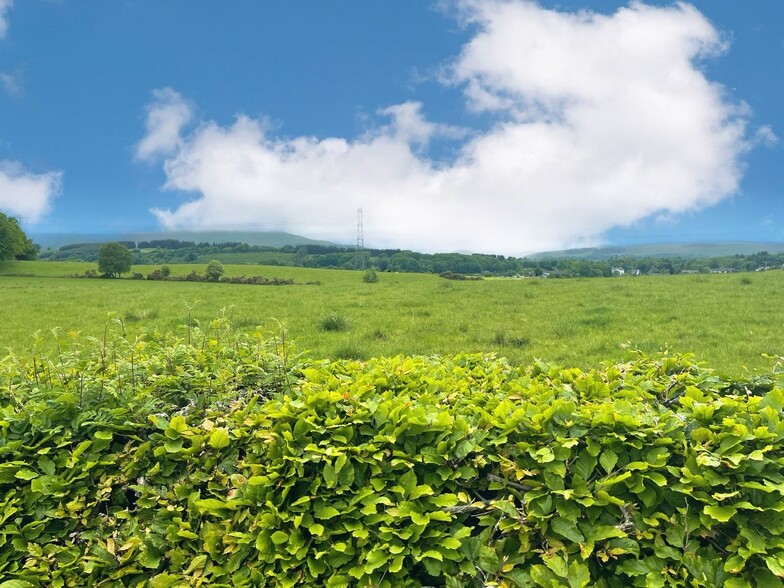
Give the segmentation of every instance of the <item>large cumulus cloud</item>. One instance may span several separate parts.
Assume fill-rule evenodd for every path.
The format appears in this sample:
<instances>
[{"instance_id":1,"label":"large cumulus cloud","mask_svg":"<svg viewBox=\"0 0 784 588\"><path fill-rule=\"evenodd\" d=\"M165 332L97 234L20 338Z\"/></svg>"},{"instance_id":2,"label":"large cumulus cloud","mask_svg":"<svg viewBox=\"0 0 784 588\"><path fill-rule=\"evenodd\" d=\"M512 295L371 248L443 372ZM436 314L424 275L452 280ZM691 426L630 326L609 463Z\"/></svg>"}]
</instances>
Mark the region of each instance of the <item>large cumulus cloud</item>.
<instances>
[{"instance_id":1,"label":"large cumulus cloud","mask_svg":"<svg viewBox=\"0 0 784 588\"><path fill-rule=\"evenodd\" d=\"M167 189L191 192L194 196L181 206L153 210L166 228L246 227L285 228L314 237L350 242L356 207L364 208L367 244L433 250L471 250L513 254L592 243L611 227L627 225L656 214L672 215L709 206L736 193L742 174L741 156L749 148L743 111L700 68L702 60L715 57L727 49L719 33L703 15L687 3L660 8L634 2L612 14L558 12L527 1L465 0L457 3L459 18L476 33L444 71L444 82L462 89L467 109L488 115L494 122L481 129L457 129L425 119L422 104L411 102L384 107L378 112L387 122L357 138L276 137L262 121L240 116L228 127L207 121L189 129L193 107L172 89L158 91L148 109L147 134L138 146L138 157L163 160ZM440 135L460 142L457 156L447 164L428 158L428 144Z\"/></svg>"}]
</instances>

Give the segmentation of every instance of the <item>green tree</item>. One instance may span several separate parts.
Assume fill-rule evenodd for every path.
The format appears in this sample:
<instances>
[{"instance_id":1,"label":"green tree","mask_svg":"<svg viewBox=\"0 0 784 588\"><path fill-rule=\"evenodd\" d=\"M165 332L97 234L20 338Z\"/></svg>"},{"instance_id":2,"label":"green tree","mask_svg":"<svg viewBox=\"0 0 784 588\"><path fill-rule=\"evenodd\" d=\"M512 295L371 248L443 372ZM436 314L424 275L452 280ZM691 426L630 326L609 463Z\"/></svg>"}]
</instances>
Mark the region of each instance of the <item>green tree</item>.
<instances>
[{"instance_id":1,"label":"green tree","mask_svg":"<svg viewBox=\"0 0 784 588\"><path fill-rule=\"evenodd\" d=\"M224 272L224 268L220 261L216 260L211 260L208 264L205 273L206 278L210 281L216 282L219 281Z\"/></svg>"},{"instance_id":2,"label":"green tree","mask_svg":"<svg viewBox=\"0 0 784 588\"><path fill-rule=\"evenodd\" d=\"M130 250L122 244L115 242L110 242L102 245L99 251L98 258L98 267L100 272L106 276L111 277L119 277L120 274L129 272L132 264L132 255Z\"/></svg>"},{"instance_id":3,"label":"green tree","mask_svg":"<svg viewBox=\"0 0 784 588\"><path fill-rule=\"evenodd\" d=\"M0 212L0 261L12 259L18 259L23 260L35 259L40 248L30 240L21 228L16 218L9 217Z\"/></svg>"}]
</instances>

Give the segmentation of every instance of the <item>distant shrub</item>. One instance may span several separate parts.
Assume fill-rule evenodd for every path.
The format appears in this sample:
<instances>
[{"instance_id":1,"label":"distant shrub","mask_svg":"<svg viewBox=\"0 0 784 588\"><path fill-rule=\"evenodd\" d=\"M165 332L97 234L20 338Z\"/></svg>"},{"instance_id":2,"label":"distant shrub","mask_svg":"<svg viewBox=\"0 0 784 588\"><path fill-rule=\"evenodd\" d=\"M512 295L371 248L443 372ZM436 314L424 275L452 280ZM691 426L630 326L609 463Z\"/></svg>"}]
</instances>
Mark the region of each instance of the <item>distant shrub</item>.
<instances>
[{"instance_id":1,"label":"distant shrub","mask_svg":"<svg viewBox=\"0 0 784 588\"><path fill-rule=\"evenodd\" d=\"M349 327L347 320L342 315L332 314L322 318L319 324L319 329L323 331L332 332L336 332L347 331Z\"/></svg>"},{"instance_id":2,"label":"distant shrub","mask_svg":"<svg viewBox=\"0 0 784 588\"><path fill-rule=\"evenodd\" d=\"M378 275L375 269L370 268L365 271L363 278L364 283L377 283L379 280Z\"/></svg>"},{"instance_id":3,"label":"distant shrub","mask_svg":"<svg viewBox=\"0 0 784 588\"><path fill-rule=\"evenodd\" d=\"M224 276L219 280L223 283L245 284L250 285L292 285L295 283L293 279L286 279L274 277L275 278L266 278L262 276L252 276L248 277L242 276Z\"/></svg>"},{"instance_id":4,"label":"distant shrub","mask_svg":"<svg viewBox=\"0 0 784 588\"><path fill-rule=\"evenodd\" d=\"M484 279L480 276L468 276L464 274L456 272L447 271L439 274L439 276L445 279L462 281L467 280L481 280Z\"/></svg>"},{"instance_id":5,"label":"distant shrub","mask_svg":"<svg viewBox=\"0 0 784 588\"><path fill-rule=\"evenodd\" d=\"M751 285L753 282L751 278L747 276L744 276L739 279L741 285Z\"/></svg>"},{"instance_id":6,"label":"distant shrub","mask_svg":"<svg viewBox=\"0 0 784 588\"><path fill-rule=\"evenodd\" d=\"M144 279L144 275L141 273L137 272L133 272L131 276L132 279L137 280L142 280Z\"/></svg>"}]
</instances>

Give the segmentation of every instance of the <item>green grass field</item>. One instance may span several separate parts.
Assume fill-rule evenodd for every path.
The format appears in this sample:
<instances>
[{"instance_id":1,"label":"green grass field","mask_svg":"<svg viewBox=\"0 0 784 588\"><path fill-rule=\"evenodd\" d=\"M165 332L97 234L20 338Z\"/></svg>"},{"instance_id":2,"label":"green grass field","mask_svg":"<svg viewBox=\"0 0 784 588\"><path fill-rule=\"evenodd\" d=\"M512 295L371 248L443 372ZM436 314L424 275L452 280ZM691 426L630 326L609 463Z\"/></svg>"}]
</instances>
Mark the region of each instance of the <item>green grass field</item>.
<instances>
[{"instance_id":1,"label":"green grass field","mask_svg":"<svg viewBox=\"0 0 784 588\"><path fill-rule=\"evenodd\" d=\"M204 325L224 312L239 329L251 329L259 325L276 334L282 323L290 340L313 357L341 358L405 354L425 355L464 352L494 352L515 362L528 362L535 358L584 368L606 360L623 360L631 347L651 353L666 347L678 352L691 352L724 374L738 376L772 367L772 361L761 354L784 354L782 335L784 272L748 274L652 276L628 278L556 280L536 279L491 279L467 282L449 281L434 275L381 273L379 283L364 284L361 272L239 265L226 265L226 275L254 275L296 279L297 286L275 286L62 278L96 266L87 263L9 262L0 265L0 305L3 311L0 346L21 352L32 345L34 331L41 331L48 340L52 327L99 337L108 323L112 329L120 328L109 319L119 315L132 335L137 329L184 330L191 305L194 317ZM332 316L345 321L345 331L323 330L323 319ZM205 265L171 265L174 275L204 270ZM137 266L132 270L147 273L155 267ZM321 285L304 285L317 280Z\"/></svg>"}]
</instances>

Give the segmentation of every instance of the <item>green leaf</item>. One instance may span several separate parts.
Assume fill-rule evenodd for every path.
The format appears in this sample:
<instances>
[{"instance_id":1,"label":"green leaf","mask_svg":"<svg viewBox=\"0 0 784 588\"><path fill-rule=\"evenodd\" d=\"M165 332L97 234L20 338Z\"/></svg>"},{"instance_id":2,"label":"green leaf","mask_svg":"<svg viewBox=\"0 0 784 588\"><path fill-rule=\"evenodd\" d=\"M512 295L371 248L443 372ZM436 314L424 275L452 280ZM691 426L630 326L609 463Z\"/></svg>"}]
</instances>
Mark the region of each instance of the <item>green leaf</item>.
<instances>
[{"instance_id":1,"label":"green leaf","mask_svg":"<svg viewBox=\"0 0 784 588\"><path fill-rule=\"evenodd\" d=\"M22 580L8 580L0 583L0 588L34 588L34 585L32 583Z\"/></svg>"},{"instance_id":2,"label":"green leaf","mask_svg":"<svg viewBox=\"0 0 784 588\"><path fill-rule=\"evenodd\" d=\"M230 445L231 441L230 435L226 429L222 428L217 428L212 431L209 438L208 443L212 448L219 449L224 448Z\"/></svg>"},{"instance_id":3,"label":"green leaf","mask_svg":"<svg viewBox=\"0 0 784 588\"><path fill-rule=\"evenodd\" d=\"M10 463L4 463L0 464L0 483L13 483L15 480L15 473L19 470L21 465L22 466L26 464L23 462L14 462Z\"/></svg>"},{"instance_id":4,"label":"green leaf","mask_svg":"<svg viewBox=\"0 0 784 588\"><path fill-rule=\"evenodd\" d=\"M386 563L389 559L390 555L378 548L375 548L369 552L366 557L365 572L369 574Z\"/></svg>"},{"instance_id":5,"label":"green leaf","mask_svg":"<svg viewBox=\"0 0 784 588\"><path fill-rule=\"evenodd\" d=\"M595 541L601 541L613 538L619 538L626 537L626 533L615 526L607 525L600 525L593 530L589 537Z\"/></svg>"},{"instance_id":6,"label":"green leaf","mask_svg":"<svg viewBox=\"0 0 784 588\"><path fill-rule=\"evenodd\" d=\"M160 563L160 556L151 552L147 551L143 551L139 556L138 560L141 565L146 568L155 569L159 567Z\"/></svg>"},{"instance_id":7,"label":"green leaf","mask_svg":"<svg viewBox=\"0 0 784 588\"><path fill-rule=\"evenodd\" d=\"M417 485L412 491L409 496L409 500L414 500L423 496L432 496L434 493L432 489L429 485Z\"/></svg>"},{"instance_id":8,"label":"green leaf","mask_svg":"<svg viewBox=\"0 0 784 588\"><path fill-rule=\"evenodd\" d=\"M611 473L618 461L618 457L616 453L609 449L605 449L601 454L598 461L607 474Z\"/></svg>"},{"instance_id":9,"label":"green leaf","mask_svg":"<svg viewBox=\"0 0 784 588\"><path fill-rule=\"evenodd\" d=\"M405 491L406 496L410 496L416 487L417 483L417 479L416 475L413 470L414 469L410 469L398 478L398 483Z\"/></svg>"},{"instance_id":10,"label":"green leaf","mask_svg":"<svg viewBox=\"0 0 784 588\"><path fill-rule=\"evenodd\" d=\"M208 512L220 516L223 510L236 510L237 506L231 502L227 502L217 499L213 499L209 499L197 500L195 503L196 507L202 512Z\"/></svg>"},{"instance_id":11,"label":"green leaf","mask_svg":"<svg viewBox=\"0 0 784 588\"><path fill-rule=\"evenodd\" d=\"M760 568L754 571L754 577L756 588L784 588L784 582L778 577L766 569Z\"/></svg>"},{"instance_id":12,"label":"green leaf","mask_svg":"<svg viewBox=\"0 0 784 588\"><path fill-rule=\"evenodd\" d=\"M543 554L542 559L546 566L554 573L561 578L566 578L568 573L566 562L559 556L555 554L551 555Z\"/></svg>"},{"instance_id":13,"label":"green leaf","mask_svg":"<svg viewBox=\"0 0 784 588\"><path fill-rule=\"evenodd\" d=\"M19 469L15 474L15 478L28 481L39 477L38 473L32 470L28 469Z\"/></svg>"},{"instance_id":14,"label":"green leaf","mask_svg":"<svg viewBox=\"0 0 784 588\"><path fill-rule=\"evenodd\" d=\"M498 556L494 549L486 545L482 545L479 549L479 564L482 569L487 572L493 574L497 573L500 568Z\"/></svg>"},{"instance_id":15,"label":"green leaf","mask_svg":"<svg viewBox=\"0 0 784 588\"><path fill-rule=\"evenodd\" d=\"M765 563L769 570L776 576L780 578L784 578L784 565L782 565L782 561L776 556L768 556L764 557Z\"/></svg>"},{"instance_id":16,"label":"green leaf","mask_svg":"<svg viewBox=\"0 0 784 588\"><path fill-rule=\"evenodd\" d=\"M179 438L175 440L168 440L164 442L164 447L167 453L177 453L181 451L183 446L183 440Z\"/></svg>"},{"instance_id":17,"label":"green leaf","mask_svg":"<svg viewBox=\"0 0 784 588\"><path fill-rule=\"evenodd\" d=\"M530 574L534 582L538 585L545 588L551 588L557 586L561 586L562 584L561 580L546 567L540 564L536 564L531 567Z\"/></svg>"},{"instance_id":18,"label":"green leaf","mask_svg":"<svg viewBox=\"0 0 784 588\"><path fill-rule=\"evenodd\" d=\"M455 549L459 549L461 545L461 541L453 537L446 537L440 541L440 545L445 548L454 550Z\"/></svg>"},{"instance_id":19,"label":"green leaf","mask_svg":"<svg viewBox=\"0 0 784 588\"><path fill-rule=\"evenodd\" d=\"M727 522L737 513L737 509L733 506L715 506L711 505L704 508L704 512L716 521L723 522Z\"/></svg>"},{"instance_id":20,"label":"green leaf","mask_svg":"<svg viewBox=\"0 0 784 588\"><path fill-rule=\"evenodd\" d=\"M337 484L337 476L335 468L332 464L326 463L323 470L323 477L326 483L326 488L334 488Z\"/></svg>"},{"instance_id":21,"label":"green leaf","mask_svg":"<svg viewBox=\"0 0 784 588\"><path fill-rule=\"evenodd\" d=\"M157 575L150 579L150 588L170 588L176 585L179 581L178 577L174 575L167 573L162 573Z\"/></svg>"},{"instance_id":22,"label":"green leaf","mask_svg":"<svg viewBox=\"0 0 784 588\"><path fill-rule=\"evenodd\" d=\"M565 519L561 517L556 517L550 521L550 527L553 532L576 543L580 543L586 540L585 538L578 528L576 523Z\"/></svg>"},{"instance_id":23,"label":"green leaf","mask_svg":"<svg viewBox=\"0 0 784 588\"><path fill-rule=\"evenodd\" d=\"M589 480L597 463L597 459L589 454L586 450L581 452L580 457L576 460L572 466L575 473L585 480Z\"/></svg>"},{"instance_id":24,"label":"green leaf","mask_svg":"<svg viewBox=\"0 0 784 588\"><path fill-rule=\"evenodd\" d=\"M207 562L207 555L203 554L197 556L193 558L185 573L189 574L195 570L204 568Z\"/></svg>"},{"instance_id":25,"label":"green leaf","mask_svg":"<svg viewBox=\"0 0 784 588\"><path fill-rule=\"evenodd\" d=\"M459 500L455 494L448 493L446 494L441 494L437 496L432 500L432 504L437 507L441 508L448 507L452 507L458 504Z\"/></svg>"},{"instance_id":26,"label":"green leaf","mask_svg":"<svg viewBox=\"0 0 784 588\"><path fill-rule=\"evenodd\" d=\"M570 588L586 588L591 582L591 576L589 568L584 564L576 560L569 565L567 579Z\"/></svg>"},{"instance_id":27,"label":"green leaf","mask_svg":"<svg viewBox=\"0 0 784 588\"><path fill-rule=\"evenodd\" d=\"M319 519L326 520L333 518L341 513L334 507L329 505L316 505L314 509L314 516Z\"/></svg>"}]
</instances>

